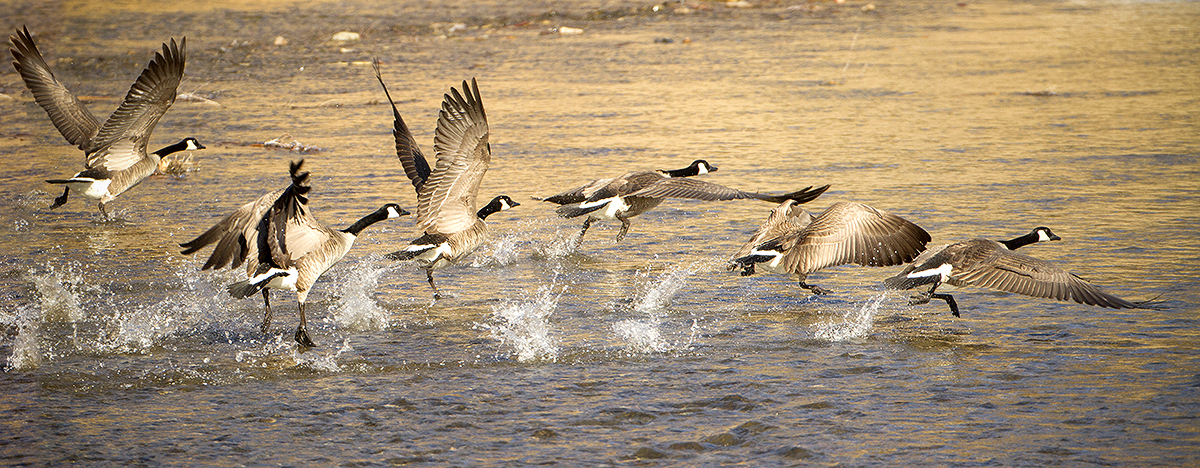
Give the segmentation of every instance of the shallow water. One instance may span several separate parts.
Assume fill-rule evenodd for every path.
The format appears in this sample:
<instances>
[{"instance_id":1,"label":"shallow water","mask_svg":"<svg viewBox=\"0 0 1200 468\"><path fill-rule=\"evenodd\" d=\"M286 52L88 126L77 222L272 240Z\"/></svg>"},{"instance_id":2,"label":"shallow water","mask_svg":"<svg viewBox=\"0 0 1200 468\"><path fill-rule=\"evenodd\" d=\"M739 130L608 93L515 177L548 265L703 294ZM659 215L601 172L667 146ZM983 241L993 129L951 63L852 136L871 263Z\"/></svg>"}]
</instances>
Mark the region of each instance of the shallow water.
<instances>
[{"instance_id":1,"label":"shallow water","mask_svg":"<svg viewBox=\"0 0 1200 468\"><path fill-rule=\"evenodd\" d=\"M184 93L155 130L153 148L191 134L207 145L182 177L156 176L109 204L117 220L102 222L94 205L75 197L63 208L47 210L55 191L42 180L78 171L81 156L59 136L11 68L0 66L0 156L8 163L0 212L0 353L5 359L0 379L0 463L8 465L423 465L427 466L968 465L1190 465L1200 460L1200 347L1196 332L1200 307L1200 202L1200 4L1189 2L1022 2L865 3L696 4L686 12L678 4L479 2L320 4L280 2L214 2L180 11L151 2L7 2L0 7L9 29L26 23L58 76L103 119L162 41L187 35L189 59ZM578 250L570 247L581 220L559 220L550 205L530 200L626 170L681 167L697 157L720 166L709 181L751 190L780 191L832 183L812 209L851 199L899 214L931 231L935 245L976 236L1009 238L1049 225L1064 241L1026 248L1124 298L1161 300L1166 310L1112 310L973 289L955 291L964 315L954 319L941 304L914 306L879 283L899 268L839 267L809 277L835 294L813 298L782 275L735 276L723 264L772 208L764 203L669 201L637 219L623 243L613 223L594 225ZM314 175L313 212L339 228L389 201L412 209L416 200L393 154L389 110L368 64L377 56L400 110L428 154L441 94L471 76L478 79L492 130L493 161L480 195L509 194L523 205L489 218L493 239L461 265L435 273L449 299L433 302L422 271L382 257L418 235L409 217L378 224L316 286L307 305L315 350L300 351L290 337L296 321L294 297L274 292L275 320L269 336L257 332L261 303L229 298L224 289L240 272L199 272L205 256L182 257L177 248L241 204L285 184L287 161L303 157ZM261 146L284 135L318 150L306 154ZM362 33L358 43L329 42L342 29ZM584 29L580 36L549 33L562 25Z\"/></svg>"}]
</instances>

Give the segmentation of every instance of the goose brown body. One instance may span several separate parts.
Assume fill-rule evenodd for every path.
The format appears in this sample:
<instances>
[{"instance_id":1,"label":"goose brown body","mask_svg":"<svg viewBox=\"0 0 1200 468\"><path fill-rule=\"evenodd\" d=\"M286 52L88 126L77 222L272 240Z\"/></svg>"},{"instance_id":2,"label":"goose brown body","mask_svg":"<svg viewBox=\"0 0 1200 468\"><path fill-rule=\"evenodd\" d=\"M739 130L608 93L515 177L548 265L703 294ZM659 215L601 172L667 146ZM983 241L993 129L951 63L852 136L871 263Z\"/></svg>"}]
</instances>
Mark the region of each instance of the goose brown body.
<instances>
[{"instance_id":1,"label":"goose brown body","mask_svg":"<svg viewBox=\"0 0 1200 468\"><path fill-rule=\"evenodd\" d=\"M829 291L805 283L808 274L825 268L847 264L878 267L905 264L922 252L931 238L925 230L899 216L860 203L839 201L814 217L790 199L776 207L752 237L733 255L732 268L742 268L742 275L753 274L755 267L759 266L773 272L797 275L801 286L821 295Z\"/></svg>"},{"instance_id":2,"label":"goose brown body","mask_svg":"<svg viewBox=\"0 0 1200 468\"><path fill-rule=\"evenodd\" d=\"M640 215L658 206L667 198L690 199L708 201L721 201L741 199L754 199L776 203L788 200L805 203L818 197L828 189L828 185L815 189L811 186L795 192L777 195L743 191L690 177L716 171L716 167L703 160L695 160L687 167L680 169L629 172L613 178L601 179L541 200L561 205L555 210L560 217L571 218L587 215L579 236L579 242L593 222L599 220L619 220L623 225L615 240L622 240L631 225L630 218Z\"/></svg>"}]
</instances>

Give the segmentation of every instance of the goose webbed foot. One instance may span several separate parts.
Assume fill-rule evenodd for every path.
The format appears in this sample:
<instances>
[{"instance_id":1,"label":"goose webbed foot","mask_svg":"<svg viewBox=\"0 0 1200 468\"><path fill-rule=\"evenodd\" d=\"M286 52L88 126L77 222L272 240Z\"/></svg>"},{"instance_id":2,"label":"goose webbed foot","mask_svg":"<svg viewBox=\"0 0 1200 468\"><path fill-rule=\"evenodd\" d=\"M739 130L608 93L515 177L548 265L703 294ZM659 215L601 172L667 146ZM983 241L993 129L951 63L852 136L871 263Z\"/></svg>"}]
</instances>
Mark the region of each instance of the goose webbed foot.
<instances>
[{"instance_id":1,"label":"goose webbed foot","mask_svg":"<svg viewBox=\"0 0 1200 468\"><path fill-rule=\"evenodd\" d=\"M54 199L54 203L48 208L52 210L63 205L67 202L69 196L70 190L69 186L68 188L64 188L64 191L62 195Z\"/></svg>"},{"instance_id":2,"label":"goose webbed foot","mask_svg":"<svg viewBox=\"0 0 1200 468\"><path fill-rule=\"evenodd\" d=\"M295 338L296 342L305 347L309 348L313 348L317 346L310 338L307 333L306 329L303 327L298 327L295 334Z\"/></svg>"},{"instance_id":3,"label":"goose webbed foot","mask_svg":"<svg viewBox=\"0 0 1200 468\"><path fill-rule=\"evenodd\" d=\"M832 293L832 291L818 286L808 284L801 280L798 285L802 288L810 290L813 294L818 295L824 295Z\"/></svg>"},{"instance_id":4,"label":"goose webbed foot","mask_svg":"<svg viewBox=\"0 0 1200 468\"><path fill-rule=\"evenodd\" d=\"M740 272L740 276L752 276L755 272L755 264L751 262L752 263L747 263L742 265L742 271Z\"/></svg>"},{"instance_id":5,"label":"goose webbed foot","mask_svg":"<svg viewBox=\"0 0 1200 468\"><path fill-rule=\"evenodd\" d=\"M948 294L935 293L931 293L928 295L932 298L940 299L945 301L949 307L952 313L956 317L961 317L959 309L955 300L952 296Z\"/></svg>"}]
</instances>

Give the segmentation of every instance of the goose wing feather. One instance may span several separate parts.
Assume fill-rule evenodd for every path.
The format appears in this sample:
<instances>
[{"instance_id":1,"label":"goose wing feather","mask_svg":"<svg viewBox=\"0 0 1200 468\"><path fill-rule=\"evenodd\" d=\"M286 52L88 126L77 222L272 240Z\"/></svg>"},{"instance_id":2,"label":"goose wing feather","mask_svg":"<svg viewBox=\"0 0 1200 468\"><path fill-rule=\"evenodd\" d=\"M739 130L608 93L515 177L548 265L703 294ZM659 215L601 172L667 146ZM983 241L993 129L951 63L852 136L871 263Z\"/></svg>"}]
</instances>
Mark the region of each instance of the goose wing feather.
<instances>
[{"instance_id":1,"label":"goose wing feather","mask_svg":"<svg viewBox=\"0 0 1200 468\"><path fill-rule=\"evenodd\" d=\"M947 282L956 286L970 285L990 288L1012 293L1112 308L1139 308L1137 304L1107 293L1080 278L1049 262L1008 250L997 243L994 248L963 250L954 260L955 269Z\"/></svg>"},{"instance_id":2,"label":"goose wing feather","mask_svg":"<svg viewBox=\"0 0 1200 468\"><path fill-rule=\"evenodd\" d=\"M269 253L272 264L285 268L296 266L300 260L323 246L331 237L330 230L314 218L307 205L308 198L293 185L278 198L266 216L268 229L262 235L269 249L262 252Z\"/></svg>"},{"instance_id":3,"label":"goose wing feather","mask_svg":"<svg viewBox=\"0 0 1200 468\"><path fill-rule=\"evenodd\" d=\"M225 268L227 266L234 268L238 267L248 258L258 258L258 234L263 218L287 189L279 189L242 206L196 238L188 242L179 245L185 249L181 252L187 256L215 242L217 245L201 270Z\"/></svg>"},{"instance_id":4,"label":"goose wing feather","mask_svg":"<svg viewBox=\"0 0 1200 468\"><path fill-rule=\"evenodd\" d=\"M163 44L161 52L156 52L155 56L132 86L121 104L101 127L89 146L83 150L88 153L87 168L102 166L107 170L116 171L128 168L146 156L145 150L152 131L166 111L175 102L177 88L183 77L186 55L186 38L177 44L173 38L169 44ZM122 141L131 141L136 149L132 154L125 151L96 151Z\"/></svg>"},{"instance_id":5,"label":"goose wing feather","mask_svg":"<svg viewBox=\"0 0 1200 468\"><path fill-rule=\"evenodd\" d=\"M550 197L544 198L543 201L549 202L561 205L584 202L590 198L595 192L604 188L619 178L607 178L605 179L597 179L584 185Z\"/></svg>"},{"instance_id":6,"label":"goose wing feather","mask_svg":"<svg viewBox=\"0 0 1200 468\"><path fill-rule=\"evenodd\" d=\"M13 64L34 97L35 101L46 111L53 123L67 141L84 150L100 129L100 123L79 99L75 96L57 79L40 53L27 28L23 28L9 38L13 46L10 51L14 59Z\"/></svg>"},{"instance_id":7,"label":"goose wing feather","mask_svg":"<svg viewBox=\"0 0 1200 468\"><path fill-rule=\"evenodd\" d=\"M375 60L373 64L375 74L383 89L393 112L394 119L393 132L395 143L396 154L407 176L418 194L430 176L431 170L425 157L421 151L418 144L398 111L394 102L387 88L382 79L379 61Z\"/></svg>"},{"instance_id":8,"label":"goose wing feather","mask_svg":"<svg viewBox=\"0 0 1200 468\"><path fill-rule=\"evenodd\" d=\"M470 87L464 80L463 85L465 96L456 89L445 95L436 130L434 147L436 158L435 166L426 184L418 191L417 221L425 232L452 233L463 231L478 222L476 196L479 184L490 163L489 129L476 82L473 78Z\"/></svg>"},{"instance_id":9,"label":"goose wing feather","mask_svg":"<svg viewBox=\"0 0 1200 468\"><path fill-rule=\"evenodd\" d=\"M789 271L804 274L833 266L851 263L866 266L886 266L903 264L910 261L924 250L931 238L925 230L899 216L860 203L840 202L829 207L800 230L791 232L780 239L787 251L783 261Z\"/></svg>"}]
</instances>

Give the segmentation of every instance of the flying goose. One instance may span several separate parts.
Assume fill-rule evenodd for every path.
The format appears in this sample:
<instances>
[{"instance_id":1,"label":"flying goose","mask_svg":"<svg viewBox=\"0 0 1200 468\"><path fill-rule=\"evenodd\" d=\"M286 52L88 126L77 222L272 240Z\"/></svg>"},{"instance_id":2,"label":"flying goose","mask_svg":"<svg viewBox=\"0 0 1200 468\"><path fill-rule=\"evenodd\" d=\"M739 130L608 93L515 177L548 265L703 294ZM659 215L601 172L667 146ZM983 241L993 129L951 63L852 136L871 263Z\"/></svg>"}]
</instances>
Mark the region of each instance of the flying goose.
<instances>
[{"instance_id":1,"label":"flying goose","mask_svg":"<svg viewBox=\"0 0 1200 468\"><path fill-rule=\"evenodd\" d=\"M142 72L116 111L101 125L89 110L56 78L37 48L26 27L10 37L13 64L38 103L47 113L61 134L85 153L85 169L67 179L49 179L48 183L65 185L63 194L54 200L51 210L65 204L72 190L84 197L97 200L100 212L107 219L108 215L105 204L139 183L154 172L162 157L179 151L205 149L195 138L189 137L148 154L146 148L152 131L176 98L176 90L184 73L186 50L186 37L177 44L174 39L164 45Z\"/></svg>"},{"instance_id":2,"label":"flying goose","mask_svg":"<svg viewBox=\"0 0 1200 468\"><path fill-rule=\"evenodd\" d=\"M309 211L307 194L311 189L308 172L301 172L304 161L290 163L291 185L263 196L241 207L195 239L182 244L184 255L191 254L213 243L217 244L202 269L236 268L245 262L248 279L227 286L231 295L240 300L261 290L266 314L260 330L268 334L272 314L269 301L269 289L296 291L298 300L300 321L294 340L306 347L315 347L306 330L305 301L312 286L323 273L343 258L350 249L361 231L376 222L409 214L397 205L389 203L342 230L334 230L320 223Z\"/></svg>"},{"instance_id":3,"label":"flying goose","mask_svg":"<svg viewBox=\"0 0 1200 468\"><path fill-rule=\"evenodd\" d=\"M734 254L730 269L742 268L742 276L753 275L756 265L770 272L798 275L800 287L810 290L815 294L828 294L829 290L805 282L807 275L823 268L852 263L864 266L883 266L900 265L910 261L924 250L931 237L924 229L900 217L861 203L839 202L832 205L815 217L806 212L794 200L786 200L773 210L751 239Z\"/></svg>"},{"instance_id":4,"label":"flying goose","mask_svg":"<svg viewBox=\"0 0 1200 468\"><path fill-rule=\"evenodd\" d=\"M626 234L631 224L630 218L642 214L659 205L665 198L677 198L716 201L739 199L756 199L776 203L788 200L804 203L815 199L828 189L829 185L814 189L810 186L798 191L781 195L773 195L742 191L689 177L716 171L716 167L703 160L696 160L684 169L630 172L614 178L598 179L579 187L541 200L561 205L555 212L564 219L587 215L580 232L578 243L595 220L618 220L623 224L615 239L618 243Z\"/></svg>"},{"instance_id":5,"label":"flying goose","mask_svg":"<svg viewBox=\"0 0 1200 468\"><path fill-rule=\"evenodd\" d=\"M1057 299L1063 301L1072 300L1078 303L1113 308L1154 308L1143 302L1132 302L1107 293L1050 262L1013 252L1020 247L1039 242L1061 240L1048 227L1037 227L1028 234L1009 240L996 241L978 238L950 244L935 250L928 250L918 257L899 274L883 281L888 288L904 290L927 284L932 284L929 290L913 298L912 304L924 304L934 298L946 301L954 316L960 317L958 305L951 295L934 292L943 283L958 287L972 285L1036 297Z\"/></svg>"},{"instance_id":6,"label":"flying goose","mask_svg":"<svg viewBox=\"0 0 1200 468\"><path fill-rule=\"evenodd\" d=\"M488 215L520 205L505 195L497 196L481 209L475 209L479 185L490 163L489 128L476 81L462 82L463 94L452 87L449 94L445 94L436 129L434 144L435 166L432 170L396 107L382 79L378 61L374 65L375 73L393 110L396 154L417 195L417 224L425 233L405 248L387 255L392 260L417 260L424 268L435 299L442 297L434 282L432 271L454 263L477 248L487 237L486 219Z\"/></svg>"}]
</instances>

